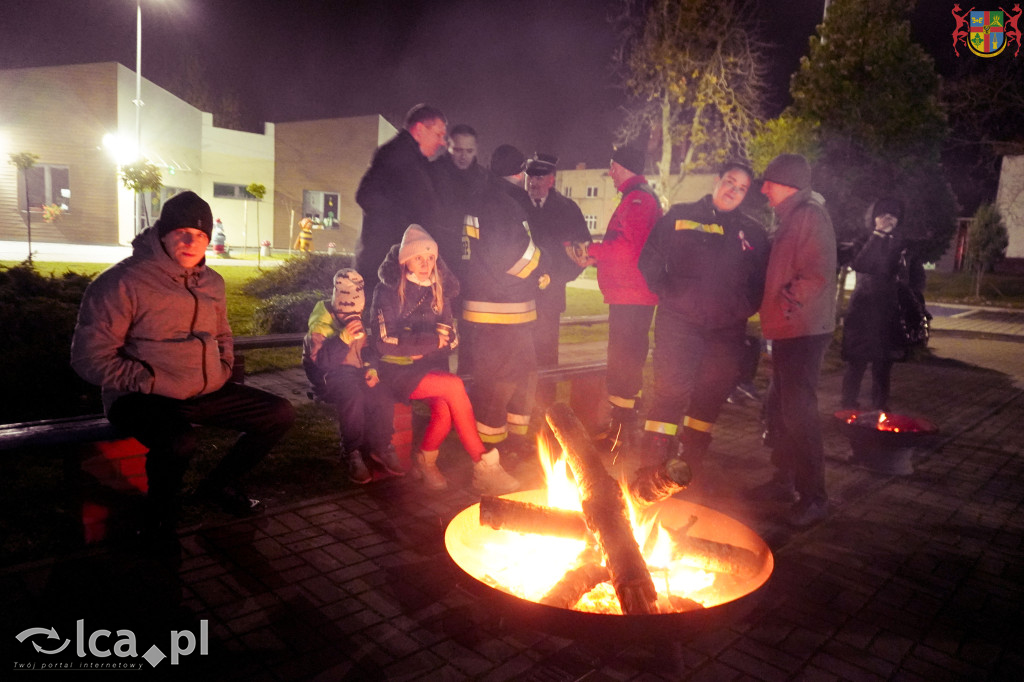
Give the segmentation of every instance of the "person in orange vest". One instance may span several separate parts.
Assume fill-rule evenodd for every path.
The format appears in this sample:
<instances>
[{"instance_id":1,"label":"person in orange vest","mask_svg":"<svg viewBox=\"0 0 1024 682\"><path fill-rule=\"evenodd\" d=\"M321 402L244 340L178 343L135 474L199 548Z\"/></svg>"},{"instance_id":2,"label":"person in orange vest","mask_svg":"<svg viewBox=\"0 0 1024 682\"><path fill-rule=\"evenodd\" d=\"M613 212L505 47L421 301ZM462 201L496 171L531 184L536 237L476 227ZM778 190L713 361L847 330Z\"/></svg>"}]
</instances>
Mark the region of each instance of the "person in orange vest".
<instances>
[{"instance_id":1,"label":"person in orange vest","mask_svg":"<svg viewBox=\"0 0 1024 682\"><path fill-rule=\"evenodd\" d=\"M313 223L311 219L307 217L299 221L300 232L295 241L293 248L302 252L313 253Z\"/></svg>"}]
</instances>

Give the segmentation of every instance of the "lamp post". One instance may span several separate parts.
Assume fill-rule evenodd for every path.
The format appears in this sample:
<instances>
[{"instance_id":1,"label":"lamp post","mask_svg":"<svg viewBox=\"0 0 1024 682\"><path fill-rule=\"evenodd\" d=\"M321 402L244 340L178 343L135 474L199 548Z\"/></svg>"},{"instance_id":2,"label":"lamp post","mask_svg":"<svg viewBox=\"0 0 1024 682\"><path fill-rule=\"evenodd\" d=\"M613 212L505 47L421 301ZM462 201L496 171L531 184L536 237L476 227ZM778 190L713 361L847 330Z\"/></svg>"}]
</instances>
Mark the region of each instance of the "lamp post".
<instances>
[{"instance_id":1,"label":"lamp post","mask_svg":"<svg viewBox=\"0 0 1024 682\"><path fill-rule=\"evenodd\" d=\"M137 0L136 33L136 93L133 102L136 107L136 150L137 160L142 160L141 137L141 110L143 103L141 96L141 67L142 27L141 0ZM137 192L135 196L134 221L134 231L136 235L140 232L140 199Z\"/></svg>"}]
</instances>

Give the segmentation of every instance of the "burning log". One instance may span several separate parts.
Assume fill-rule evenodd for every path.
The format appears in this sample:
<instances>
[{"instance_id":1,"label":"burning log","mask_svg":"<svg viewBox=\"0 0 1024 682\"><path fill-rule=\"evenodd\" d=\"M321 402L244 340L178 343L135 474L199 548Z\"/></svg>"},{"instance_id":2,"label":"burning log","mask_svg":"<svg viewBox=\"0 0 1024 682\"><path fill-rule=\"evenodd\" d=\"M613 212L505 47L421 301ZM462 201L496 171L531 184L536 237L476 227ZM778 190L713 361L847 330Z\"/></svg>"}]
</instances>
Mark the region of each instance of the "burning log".
<instances>
[{"instance_id":1,"label":"burning log","mask_svg":"<svg viewBox=\"0 0 1024 682\"><path fill-rule=\"evenodd\" d=\"M598 563L590 562L569 571L539 601L543 604L563 608L571 608L577 604L581 598L601 583L610 579L610 573L607 568Z\"/></svg>"},{"instance_id":2,"label":"burning log","mask_svg":"<svg viewBox=\"0 0 1024 682\"><path fill-rule=\"evenodd\" d=\"M515 532L540 534L572 539L586 539L589 535L586 523L579 512L550 507L498 497L483 495L480 502L480 524L499 530L503 529Z\"/></svg>"},{"instance_id":3,"label":"burning log","mask_svg":"<svg viewBox=\"0 0 1024 682\"><path fill-rule=\"evenodd\" d=\"M692 567L714 572L735 575L743 578L747 578L757 574L763 565L763 561L751 550L731 544L718 542L702 538L688 536L689 525L683 528L665 529L671 540L677 561Z\"/></svg>"},{"instance_id":4,"label":"burning log","mask_svg":"<svg viewBox=\"0 0 1024 682\"><path fill-rule=\"evenodd\" d=\"M638 470L634 479L629 486L630 495L639 503L643 505L650 505L661 501L685 489L693 477L689 466L683 459L673 456L660 465L644 467Z\"/></svg>"},{"instance_id":5,"label":"burning log","mask_svg":"<svg viewBox=\"0 0 1024 682\"><path fill-rule=\"evenodd\" d=\"M552 508L516 500L483 496L480 505L480 523L495 529L559 537L590 542L594 541L584 517L580 512ZM750 577L759 571L763 563L754 552L739 546L691 536L687 533L697 520L694 515L685 526L664 530L669 534L674 550L674 560L694 568L741 577Z\"/></svg>"},{"instance_id":6,"label":"burning log","mask_svg":"<svg viewBox=\"0 0 1024 682\"><path fill-rule=\"evenodd\" d=\"M567 405L556 403L547 410L547 421L566 453L568 463L578 485L584 518L605 555L612 582L624 615L657 613L657 593L645 560L635 539L620 486L606 471L586 429Z\"/></svg>"}]
</instances>

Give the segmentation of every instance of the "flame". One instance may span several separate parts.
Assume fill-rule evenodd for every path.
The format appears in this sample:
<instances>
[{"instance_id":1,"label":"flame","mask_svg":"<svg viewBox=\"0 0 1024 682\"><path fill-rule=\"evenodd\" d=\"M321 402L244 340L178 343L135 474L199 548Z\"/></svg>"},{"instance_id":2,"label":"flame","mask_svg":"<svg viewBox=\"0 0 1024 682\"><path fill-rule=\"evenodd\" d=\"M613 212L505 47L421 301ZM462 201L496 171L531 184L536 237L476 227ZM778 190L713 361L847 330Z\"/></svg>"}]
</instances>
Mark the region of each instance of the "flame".
<instances>
[{"instance_id":1,"label":"flame","mask_svg":"<svg viewBox=\"0 0 1024 682\"><path fill-rule=\"evenodd\" d=\"M484 582L522 598L537 601L570 570L580 564L580 556L587 548L585 541L505 532L481 547L487 554L487 574L482 578ZM632 502L625 480L621 482L636 540L644 555L659 594L659 607L664 613L677 610L671 599L683 598L708 606L719 602L710 590L715 580L714 573L684 565L674 554L671 539L653 514L640 512ZM538 439L538 455L546 482L548 506L577 511L582 508L578 489L570 473L565 452L553 458L543 439ZM610 583L601 583L576 604L575 610L621 615L621 608Z\"/></svg>"}]
</instances>

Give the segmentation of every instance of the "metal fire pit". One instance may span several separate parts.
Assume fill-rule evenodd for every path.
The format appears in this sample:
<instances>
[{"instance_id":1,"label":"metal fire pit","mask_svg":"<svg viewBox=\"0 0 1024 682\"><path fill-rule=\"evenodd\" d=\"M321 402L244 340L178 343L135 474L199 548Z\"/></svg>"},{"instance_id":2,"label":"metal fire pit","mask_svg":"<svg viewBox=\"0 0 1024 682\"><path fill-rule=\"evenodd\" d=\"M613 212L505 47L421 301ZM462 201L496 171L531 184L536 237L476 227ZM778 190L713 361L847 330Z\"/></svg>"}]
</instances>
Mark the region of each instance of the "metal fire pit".
<instances>
[{"instance_id":1,"label":"metal fire pit","mask_svg":"<svg viewBox=\"0 0 1024 682\"><path fill-rule=\"evenodd\" d=\"M715 587L720 593L716 604L690 611L644 615L626 615L585 612L547 605L520 597L493 585L488 575L489 558L485 547L502 544L500 535L511 532L480 525L478 504L472 505L458 514L448 525L445 536L446 548L453 562L473 580L466 581L469 588L482 597L497 602L504 618L525 626L571 638L612 643L638 640L667 639L680 640L712 628L727 626L749 612L756 603L755 594L768 580L774 568L773 555L765 542L752 530L738 521L712 509L676 498L669 498L659 504L659 519L666 528L682 527L693 515L699 519L690 529L694 536L722 541L750 550L757 558L757 570L748 576L725 576L717 577ZM546 502L546 490L529 490L502 496L510 499L542 505ZM490 560L490 566L500 558Z\"/></svg>"},{"instance_id":2,"label":"metal fire pit","mask_svg":"<svg viewBox=\"0 0 1024 682\"><path fill-rule=\"evenodd\" d=\"M851 463L859 464L878 472L890 475L909 475L913 473L913 456L917 450L931 436L938 433L938 427L928 420L899 414L850 410L842 410L833 414L841 423L852 450Z\"/></svg>"}]
</instances>

